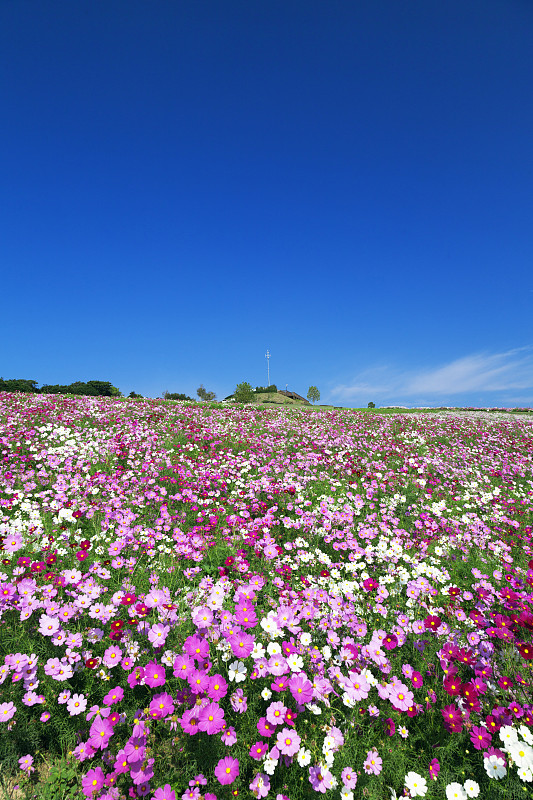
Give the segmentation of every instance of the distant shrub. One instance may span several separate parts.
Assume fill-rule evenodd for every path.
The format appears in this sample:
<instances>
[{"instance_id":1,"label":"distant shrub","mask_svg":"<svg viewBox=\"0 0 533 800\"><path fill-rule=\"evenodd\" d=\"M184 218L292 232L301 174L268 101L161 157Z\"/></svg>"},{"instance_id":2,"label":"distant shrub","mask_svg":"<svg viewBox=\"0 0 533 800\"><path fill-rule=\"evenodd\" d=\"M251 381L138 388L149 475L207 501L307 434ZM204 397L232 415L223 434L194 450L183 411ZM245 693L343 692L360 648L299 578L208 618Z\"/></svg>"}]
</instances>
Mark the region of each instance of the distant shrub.
<instances>
[{"instance_id":1,"label":"distant shrub","mask_svg":"<svg viewBox=\"0 0 533 800\"><path fill-rule=\"evenodd\" d=\"M373 409L376 407L375 403L371 401L371 402L368 403L368 408Z\"/></svg>"},{"instance_id":2,"label":"distant shrub","mask_svg":"<svg viewBox=\"0 0 533 800\"><path fill-rule=\"evenodd\" d=\"M183 393L172 393L165 391L162 397L167 400L193 401L193 398L190 397Z\"/></svg>"},{"instance_id":3,"label":"distant shrub","mask_svg":"<svg viewBox=\"0 0 533 800\"><path fill-rule=\"evenodd\" d=\"M254 391L250 383L246 382L241 382L243 383L238 384L234 393L234 398L236 402L243 403L250 403L253 401Z\"/></svg>"},{"instance_id":4,"label":"distant shrub","mask_svg":"<svg viewBox=\"0 0 533 800\"><path fill-rule=\"evenodd\" d=\"M278 390L276 385L272 383L272 385L266 387L258 386L255 389L255 393L277 393Z\"/></svg>"}]
</instances>

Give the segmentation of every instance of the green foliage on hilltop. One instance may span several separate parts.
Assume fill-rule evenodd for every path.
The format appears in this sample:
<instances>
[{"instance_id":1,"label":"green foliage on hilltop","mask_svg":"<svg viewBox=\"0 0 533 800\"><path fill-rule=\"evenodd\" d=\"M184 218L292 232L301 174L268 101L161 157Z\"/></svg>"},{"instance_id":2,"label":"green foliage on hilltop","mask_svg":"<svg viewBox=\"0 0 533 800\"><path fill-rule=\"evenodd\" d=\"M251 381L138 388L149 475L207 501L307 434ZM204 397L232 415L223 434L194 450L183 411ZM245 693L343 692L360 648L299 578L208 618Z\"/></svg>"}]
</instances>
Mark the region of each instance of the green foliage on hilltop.
<instances>
[{"instance_id":1,"label":"green foliage on hilltop","mask_svg":"<svg viewBox=\"0 0 533 800\"><path fill-rule=\"evenodd\" d=\"M243 403L249 403L253 402L254 396L254 392L252 387L250 383L246 382L241 382L243 383L238 384L234 393L234 398L236 402Z\"/></svg>"},{"instance_id":2,"label":"green foliage on hilltop","mask_svg":"<svg viewBox=\"0 0 533 800\"><path fill-rule=\"evenodd\" d=\"M68 385L51 385L45 384L38 389L37 381L28 379L11 379L5 380L0 377L0 392L8 392L12 393L16 392L40 394L70 394L82 396L95 396L122 397L120 390L107 381L92 380L85 382L78 381Z\"/></svg>"}]
</instances>

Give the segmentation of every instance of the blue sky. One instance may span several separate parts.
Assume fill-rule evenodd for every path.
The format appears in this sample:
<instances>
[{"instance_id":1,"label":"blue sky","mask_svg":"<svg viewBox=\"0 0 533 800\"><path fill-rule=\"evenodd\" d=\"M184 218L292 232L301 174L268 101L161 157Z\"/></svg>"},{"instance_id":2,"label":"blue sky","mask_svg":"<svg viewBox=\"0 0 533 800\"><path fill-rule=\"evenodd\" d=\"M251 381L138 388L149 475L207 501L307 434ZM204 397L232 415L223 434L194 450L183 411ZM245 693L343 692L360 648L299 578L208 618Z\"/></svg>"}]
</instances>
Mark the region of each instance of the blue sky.
<instances>
[{"instance_id":1,"label":"blue sky","mask_svg":"<svg viewBox=\"0 0 533 800\"><path fill-rule=\"evenodd\" d=\"M388 405L533 406L533 48L533 4L528 0L360 0L356 2L269 0L54 1L7 0L0 4L0 260L1 266L0 375L56 384L98 378L154 398L166 390L194 395L200 382L223 398L241 381L266 384L266 349L270 350L270 380L305 395L310 384L318 385L322 402L345 406Z\"/></svg>"}]
</instances>

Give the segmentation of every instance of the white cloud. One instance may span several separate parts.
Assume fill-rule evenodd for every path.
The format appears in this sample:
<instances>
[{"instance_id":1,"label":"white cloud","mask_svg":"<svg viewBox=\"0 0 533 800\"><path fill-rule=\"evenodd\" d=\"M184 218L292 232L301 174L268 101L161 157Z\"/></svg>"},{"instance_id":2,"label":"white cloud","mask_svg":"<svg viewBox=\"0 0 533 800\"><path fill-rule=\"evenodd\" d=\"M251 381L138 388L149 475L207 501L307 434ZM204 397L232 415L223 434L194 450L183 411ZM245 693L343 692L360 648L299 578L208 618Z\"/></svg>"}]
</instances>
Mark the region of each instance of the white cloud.
<instances>
[{"instance_id":1,"label":"white cloud","mask_svg":"<svg viewBox=\"0 0 533 800\"><path fill-rule=\"evenodd\" d=\"M500 392L533 389L533 347L529 346L493 354L482 353L468 355L438 367L416 371L403 372L393 367L379 367L366 370L356 375L351 383L335 386L331 393L335 397L345 400L367 399L371 395L380 399L393 398L429 397L434 398L464 394L471 392Z\"/></svg>"}]
</instances>

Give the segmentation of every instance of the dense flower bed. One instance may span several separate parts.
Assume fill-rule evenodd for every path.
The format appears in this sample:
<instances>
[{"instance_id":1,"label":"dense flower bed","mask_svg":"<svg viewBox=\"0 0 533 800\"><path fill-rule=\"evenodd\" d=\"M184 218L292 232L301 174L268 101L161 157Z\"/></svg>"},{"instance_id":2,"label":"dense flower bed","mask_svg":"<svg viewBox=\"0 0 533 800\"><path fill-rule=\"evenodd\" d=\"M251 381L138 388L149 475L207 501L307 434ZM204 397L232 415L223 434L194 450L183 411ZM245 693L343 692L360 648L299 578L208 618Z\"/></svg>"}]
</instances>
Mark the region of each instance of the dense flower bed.
<instances>
[{"instance_id":1,"label":"dense flower bed","mask_svg":"<svg viewBox=\"0 0 533 800\"><path fill-rule=\"evenodd\" d=\"M525 417L494 421L333 411L200 406L172 402L12 395L0 393L0 758L29 794L36 789L42 759L62 758L72 766L71 797L220 800L239 795L293 800L322 794L347 800L358 797L524 797L533 787L532 614L533 425Z\"/></svg>"}]
</instances>

